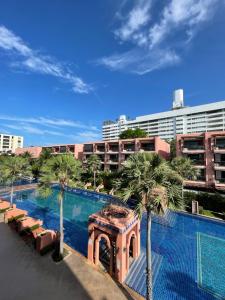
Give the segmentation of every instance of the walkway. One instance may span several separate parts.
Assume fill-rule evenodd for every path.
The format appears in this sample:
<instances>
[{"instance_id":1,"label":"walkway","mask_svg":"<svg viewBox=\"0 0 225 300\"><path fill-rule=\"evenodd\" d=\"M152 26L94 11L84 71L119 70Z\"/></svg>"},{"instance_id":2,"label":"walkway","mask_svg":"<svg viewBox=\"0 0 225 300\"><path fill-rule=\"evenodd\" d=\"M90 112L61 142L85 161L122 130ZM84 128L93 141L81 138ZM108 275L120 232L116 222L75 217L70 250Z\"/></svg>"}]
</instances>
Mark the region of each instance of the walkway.
<instances>
[{"instance_id":1,"label":"walkway","mask_svg":"<svg viewBox=\"0 0 225 300\"><path fill-rule=\"evenodd\" d=\"M107 275L97 270L87 263L86 259L75 253L70 254L63 262L57 264L52 261L50 255L41 256L26 244L19 236L0 220L0 280L1 284L0 295L0 299L15 300L29 299L36 300L64 300L62 299L71 300L117 300L136 299L128 294L127 290L120 287Z\"/></svg>"}]
</instances>

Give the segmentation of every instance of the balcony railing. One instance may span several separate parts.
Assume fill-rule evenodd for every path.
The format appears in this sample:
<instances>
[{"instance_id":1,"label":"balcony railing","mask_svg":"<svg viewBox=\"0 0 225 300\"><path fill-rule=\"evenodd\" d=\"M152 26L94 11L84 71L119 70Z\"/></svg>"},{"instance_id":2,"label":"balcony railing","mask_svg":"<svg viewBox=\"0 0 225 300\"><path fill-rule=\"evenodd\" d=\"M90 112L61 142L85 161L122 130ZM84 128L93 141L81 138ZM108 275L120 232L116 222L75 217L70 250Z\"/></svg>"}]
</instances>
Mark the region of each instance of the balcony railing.
<instances>
[{"instance_id":1,"label":"balcony railing","mask_svg":"<svg viewBox=\"0 0 225 300\"><path fill-rule=\"evenodd\" d=\"M204 150L204 146L202 145L183 145L183 150Z\"/></svg>"},{"instance_id":2,"label":"balcony railing","mask_svg":"<svg viewBox=\"0 0 225 300\"><path fill-rule=\"evenodd\" d=\"M223 139L219 140L221 139L217 140L216 139L214 147L218 149L225 149L225 139Z\"/></svg>"},{"instance_id":3,"label":"balcony railing","mask_svg":"<svg viewBox=\"0 0 225 300\"><path fill-rule=\"evenodd\" d=\"M214 164L216 166L225 166L225 161L215 161Z\"/></svg>"},{"instance_id":4,"label":"balcony railing","mask_svg":"<svg viewBox=\"0 0 225 300\"><path fill-rule=\"evenodd\" d=\"M96 149L97 152L105 152L105 147L101 147L97 146Z\"/></svg>"},{"instance_id":5,"label":"balcony railing","mask_svg":"<svg viewBox=\"0 0 225 300\"><path fill-rule=\"evenodd\" d=\"M135 146L124 146L124 147L123 151L130 152L134 152L135 150Z\"/></svg>"},{"instance_id":6,"label":"balcony railing","mask_svg":"<svg viewBox=\"0 0 225 300\"><path fill-rule=\"evenodd\" d=\"M193 158L192 163L195 165L200 165L198 166L204 165L205 165L205 164L204 160L194 160Z\"/></svg>"},{"instance_id":7,"label":"balcony railing","mask_svg":"<svg viewBox=\"0 0 225 300\"><path fill-rule=\"evenodd\" d=\"M198 176L196 179L196 181L206 181L206 177L204 176Z\"/></svg>"},{"instance_id":8,"label":"balcony railing","mask_svg":"<svg viewBox=\"0 0 225 300\"><path fill-rule=\"evenodd\" d=\"M84 150L82 151L87 152L93 152L93 146L84 146Z\"/></svg>"},{"instance_id":9,"label":"balcony railing","mask_svg":"<svg viewBox=\"0 0 225 300\"><path fill-rule=\"evenodd\" d=\"M110 148L110 145L108 151L111 152L119 152L119 147L117 146L113 147L112 145Z\"/></svg>"},{"instance_id":10,"label":"balcony railing","mask_svg":"<svg viewBox=\"0 0 225 300\"><path fill-rule=\"evenodd\" d=\"M217 178L215 179L217 184L218 182L220 185L220 183L224 184L225 182L225 178L221 178L219 179Z\"/></svg>"}]
</instances>

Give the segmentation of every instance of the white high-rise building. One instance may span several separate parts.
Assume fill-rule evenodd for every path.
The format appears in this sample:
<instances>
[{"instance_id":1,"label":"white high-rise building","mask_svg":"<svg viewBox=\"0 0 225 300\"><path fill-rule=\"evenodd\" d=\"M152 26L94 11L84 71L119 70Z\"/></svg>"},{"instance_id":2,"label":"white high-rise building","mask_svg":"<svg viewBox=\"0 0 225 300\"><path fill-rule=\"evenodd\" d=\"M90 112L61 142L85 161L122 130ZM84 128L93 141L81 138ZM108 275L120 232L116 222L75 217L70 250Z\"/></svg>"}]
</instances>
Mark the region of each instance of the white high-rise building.
<instances>
[{"instance_id":1,"label":"white high-rise building","mask_svg":"<svg viewBox=\"0 0 225 300\"><path fill-rule=\"evenodd\" d=\"M102 134L103 140L109 141L118 139L121 132L127 129L132 128L130 129L140 128L146 131L149 136L158 136L163 139L172 139L178 134L184 134L214 131L225 131L225 101L216 102L192 107L184 107L183 90L175 90L173 97L173 106L172 110L138 117L132 120L127 119L123 114L116 122L110 121L104 121L102 128Z\"/></svg>"},{"instance_id":2,"label":"white high-rise building","mask_svg":"<svg viewBox=\"0 0 225 300\"><path fill-rule=\"evenodd\" d=\"M0 132L0 154L5 153L14 153L16 148L22 148L23 146L23 137L21 136L17 136L5 134L1 134Z\"/></svg>"}]
</instances>

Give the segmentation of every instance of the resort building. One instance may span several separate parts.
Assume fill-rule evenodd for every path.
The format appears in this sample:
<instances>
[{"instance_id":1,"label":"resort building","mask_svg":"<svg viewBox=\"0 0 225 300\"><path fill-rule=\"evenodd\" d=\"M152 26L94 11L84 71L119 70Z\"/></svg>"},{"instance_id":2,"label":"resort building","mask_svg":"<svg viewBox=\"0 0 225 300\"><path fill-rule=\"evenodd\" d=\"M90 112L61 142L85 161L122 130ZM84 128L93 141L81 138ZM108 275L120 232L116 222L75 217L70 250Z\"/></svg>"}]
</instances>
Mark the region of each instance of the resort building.
<instances>
[{"instance_id":1,"label":"resort building","mask_svg":"<svg viewBox=\"0 0 225 300\"><path fill-rule=\"evenodd\" d=\"M44 146L25 147L21 149L16 149L15 153L18 155L20 155L26 152L29 152L32 156L34 158L38 158L40 155L43 149L48 149L52 152L51 153L55 155L59 154L72 153L76 159L82 159L83 145L84 144L56 144L58 145Z\"/></svg>"},{"instance_id":2,"label":"resort building","mask_svg":"<svg viewBox=\"0 0 225 300\"><path fill-rule=\"evenodd\" d=\"M83 145L84 144L56 144L58 145L44 146L41 148L46 149L50 149L52 154L56 155L59 154L63 154L68 153L73 154L75 158L80 159L82 159Z\"/></svg>"},{"instance_id":3,"label":"resort building","mask_svg":"<svg viewBox=\"0 0 225 300\"><path fill-rule=\"evenodd\" d=\"M177 135L176 142L177 140L177 156L185 156L190 158L193 162L195 166L199 171L199 173L196 180L189 180L185 181L185 185L192 187L212 189L225 190L225 132L208 132L206 133L200 133L181 135Z\"/></svg>"},{"instance_id":4,"label":"resort building","mask_svg":"<svg viewBox=\"0 0 225 300\"><path fill-rule=\"evenodd\" d=\"M90 155L94 154L98 155L101 161L102 165L102 170L109 170L113 171L119 169L123 163L131 154L139 152L153 152L157 153L163 157L167 159L170 153L170 145L158 137L151 137L149 138L142 138L121 140L104 142L102 141L87 143L83 145L83 163L86 163L87 159Z\"/></svg>"},{"instance_id":5,"label":"resort building","mask_svg":"<svg viewBox=\"0 0 225 300\"><path fill-rule=\"evenodd\" d=\"M117 140L121 132L128 129L140 128L146 131L149 136L158 136L163 139L172 139L178 134L188 134L204 132L221 131L225 131L225 101L216 102L192 107L185 107L184 104L183 90L176 90L174 93L172 110L164 112L141 116L131 120L124 115L120 116L116 122L110 121L104 121L102 128L102 136L104 141Z\"/></svg>"},{"instance_id":6,"label":"resort building","mask_svg":"<svg viewBox=\"0 0 225 300\"><path fill-rule=\"evenodd\" d=\"M21 136L10 135L6 134L1 134L0 132L0 154L1 154L5 153L10 154L15 152L16 148L22 148L23 146L23 137Z\"/></svg>"},{"instance_id":7,"label":"resort building","mask_svg":"<svg viewBox=\"0 0 225 300\"><path fill-rule=\"evenodd\" d=\"M38 146L29 146L31 147L18 148L15 150L15 154L17 155L21 155L28 152L32 157L33 158L38 158L40 155L42 151L42 147Z\"/></svg>"}]
</instances>

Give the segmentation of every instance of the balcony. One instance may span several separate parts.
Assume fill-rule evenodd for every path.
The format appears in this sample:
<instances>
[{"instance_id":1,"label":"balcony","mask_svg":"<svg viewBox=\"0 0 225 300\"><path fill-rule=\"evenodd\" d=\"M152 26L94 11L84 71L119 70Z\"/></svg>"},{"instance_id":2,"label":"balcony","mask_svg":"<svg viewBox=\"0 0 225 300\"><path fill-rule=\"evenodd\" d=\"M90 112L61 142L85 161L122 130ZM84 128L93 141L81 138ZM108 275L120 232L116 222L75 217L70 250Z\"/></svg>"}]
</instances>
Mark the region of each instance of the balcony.
<instances>
[{"instance_id":1,"label":"balcony","mask_svg":"<svg viewBox=\"0 0 225 300\"><path fill-rule=\"evenodd\" d=\"M99 153L104 153L105 151L105 145L96 145L96 152Z\"/></svg>"},{"instance_id":2,"label":"balcony","mask_svg":"<svg viewBox=\"0 0 225 300\"><path fill-rule=\"evenodd\" d=\"M216 161L215 160L214 165L215 170L225 170L225 161Z\"/></svg>"},{"instance_id":3,"label":"balcony","mask_svg":"<svg viewBox=\"0 0 225 300\"><path fill-rule=\"evenodd\" d=\"M131 144L124 144L123 147L123 152L127 152L132 153L130 152L135 152L135 144L133 143Z\"/></svg>"},{"instance_id":4,"label":"balcony","mask_svg":"<svg viewBox=\"0 0 225 300\"><path fill-rule=\"evenodd\" d=\"M108 148L108 152L118 153L119 151L119 145L117 144L109 144Z\"/></svg>"},{"instance_id":5,"label":"balcony","mask_svg":"<svg viewBox=\"0 0 225 300\"><path fill-rule=\"evenodd\" d=\"M93 144L84 144L83 152L88 153L93 153Z\"/></svg>"},{"instance_id":6,"label":"balcony","mask_svg":"<svg viewBox=\"0 0 225 300\"><path fill-rule=\"evenodd\" d=\"M107 161L108 164L118 164L119 160L119 156L117 155L110 155Z\"/></svg>"},{"instance_id":7,"label":"balcony","mask_svg":"<svg viewBox=\"0 0 225 300\"><path fill-rule=\"evenodd\" d=\"M225 186L225 178L218 178L220 179L216 178L215 181L215 186L218 188L223 188L224 190Z\"/></svg>"},{"instance_id":8,"label":"balcony","mask_svg":"<svg viewBox=\"0 0 225 300\"><path fill-rule=\"evenodd\" d=\"M183 143L182 152L185 153L204 153L205 149L204 147L203 140L184 140Z\"/></svg>"},{"instance_id":9,"label":"balcony","mask_svg":"<svg viewBox=\"0 0 225 300\"><path fill-rule=\"evenodd\" d=\"M139 150L142 151L155 151L155 147L154 143L141 143L140 148Z\"/></svg>"},{"instance_id":10,"label":"balcony","mask_svg":"<svg viewBox=\"0 0 225 300\"><path fill-rule=\"evenodd\" d=\"M215 141L214 148L213 148L215 153L225 153L225 139L223 138L216 138Z\"/></svg>"}]
</instances>

